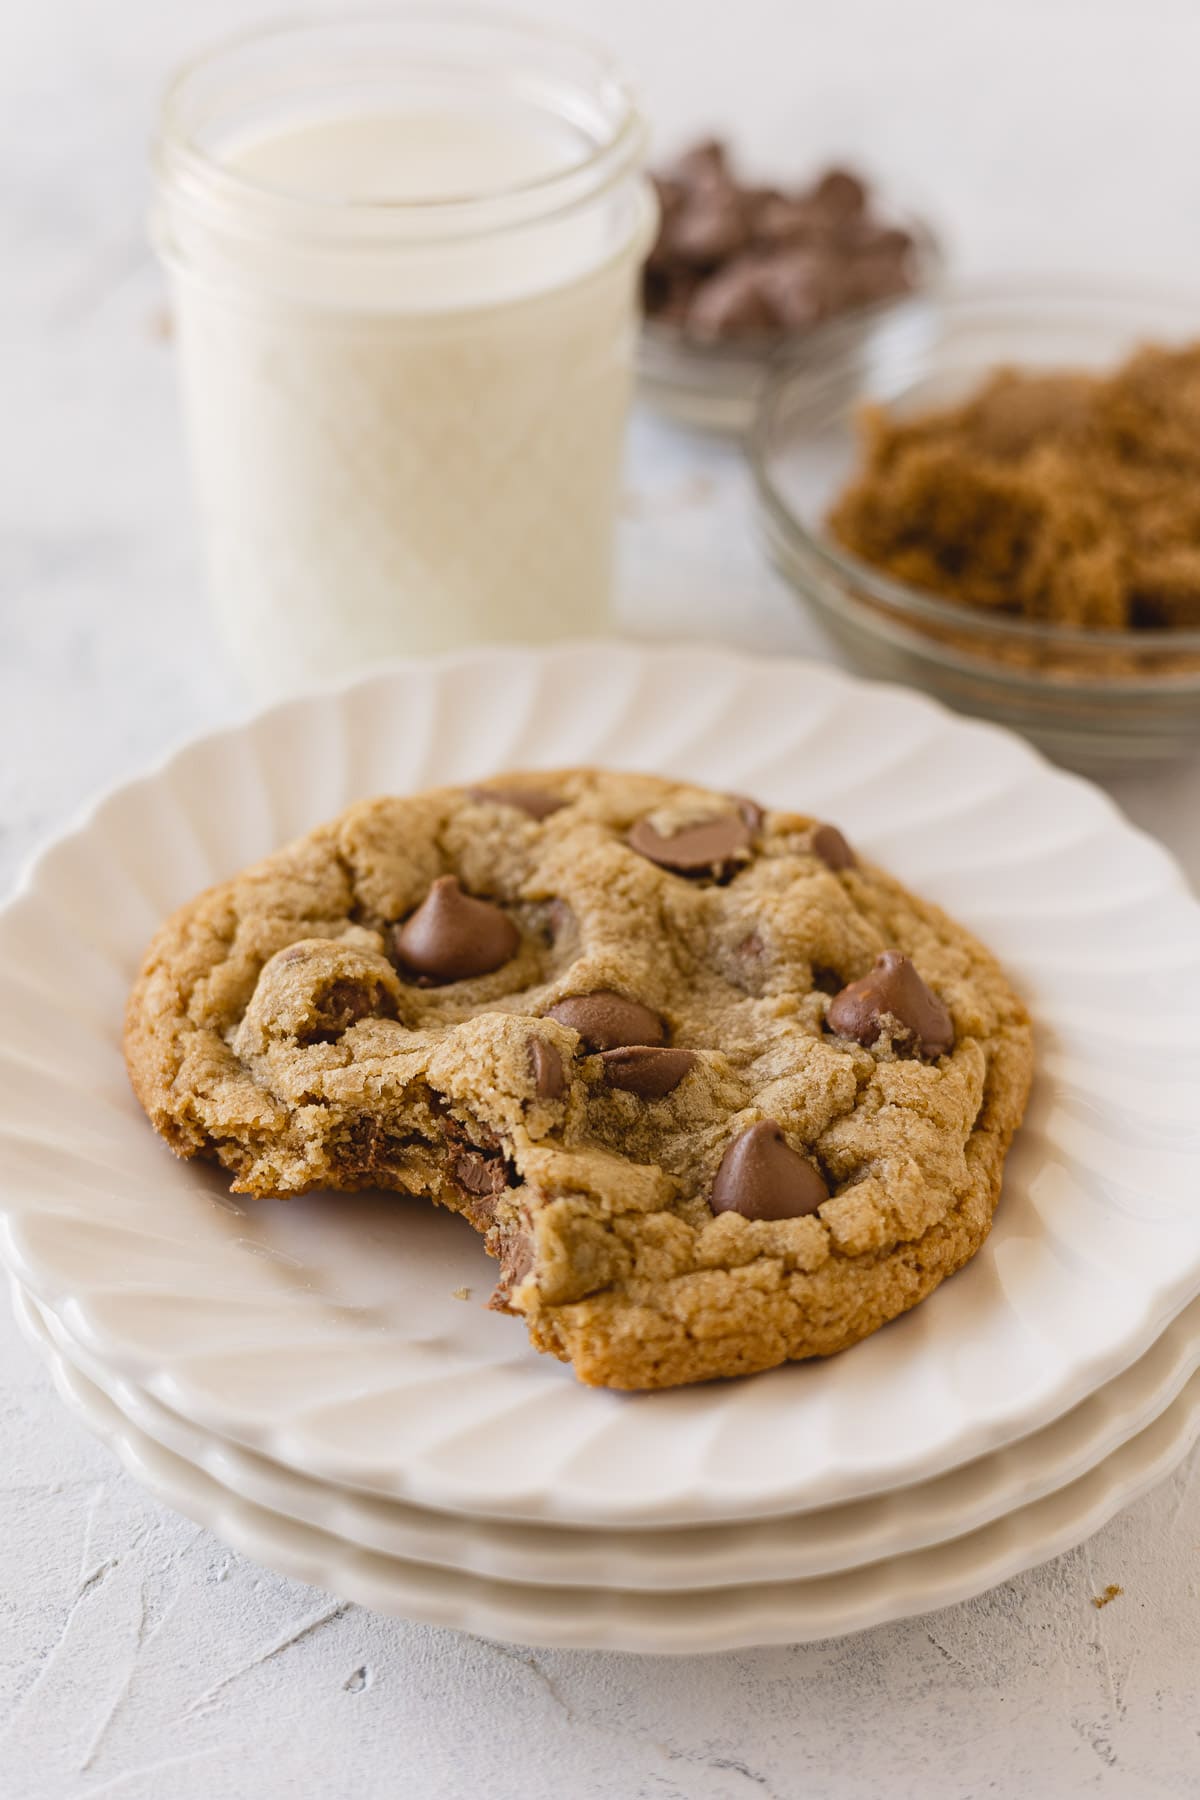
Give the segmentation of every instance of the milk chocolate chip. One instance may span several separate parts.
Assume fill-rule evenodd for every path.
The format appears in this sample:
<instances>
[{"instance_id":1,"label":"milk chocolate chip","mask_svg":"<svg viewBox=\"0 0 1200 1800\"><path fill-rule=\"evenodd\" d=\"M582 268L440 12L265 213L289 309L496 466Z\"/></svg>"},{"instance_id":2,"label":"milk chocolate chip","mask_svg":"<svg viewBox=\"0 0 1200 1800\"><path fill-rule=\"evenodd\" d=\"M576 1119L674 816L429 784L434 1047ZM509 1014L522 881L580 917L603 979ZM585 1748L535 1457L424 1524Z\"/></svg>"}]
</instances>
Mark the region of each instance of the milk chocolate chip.
<instances>
[{"instance_id":1,"label":"milk chocolate chip","mask_svg":"<svg viewBox=\"0 0 1200 1800\"><path fill-rule=\"evenodd\" d=\"M528 1052L535 1093L538 1098L552 1100L561 1099L567 1090L568 1084L562 1060L557 1048L538 1036L529 1039Z\"/></svg>"},{"instance_id":2,"label":"milk chocolate chip","mask_svg":"<svg viewBox=\"0 0 1200 1800\"><path fill-rule=\"evenodd\" d=\"M788 250L777 250L760 271L759 288L765 305L773 320L786 331L806 331L835 310L836 276L825 255L815 248L800 247Z\"/></svg>"},{"instance_id":3,"label":"milk chocolate chip","mask_svg":"<svg viewBox=\"0 0 1200 1800\"><path fill-rule=\"evenodd\" d=\"M497 1196L509 1185L509 1173L503 1158L498 1155L488 1155L478 1150L466 1148L455 1151L449 1161L449 1171L452 1182L466 1196L485 1198Z\"/></svg>"},{"instance_id":4,"label":"milk chocolate chip","mask_svg":"<svg viewBox=\"0 0 1200 1800\"><path fill-rule=\"evenodd\" d=\"M826 1185L816 1168L788 1144L777 1121L767 1119L754 1123L732 1140L723 1157L713 1185L710 1203L714 1215L734 1210L746 1219L775 1221L811 1215L829 1197Z\"/></svg>"},{"instance_id":5,"label":"milk chocolate chip","mask_svg":"<svg viewBox=\"0 0 1200 1800\"><path fill-rule=\"evenodd\" d=\"M708 277L696 290L687 307L686 320L689 331L697 338L706 341L766 334L776 325L775 316L763 290L762 269L757 260L741 258Z\"/></svg>"},{"instance_id":6,"label":"milk chocolate chip","mask_svg":"<svg viewBox=\"0 0 1200 1800\"><path fill-rule=\"evenodd\" d=\"M942 1001L926 985L908 958L896 949L882 951L870 973L840 990L829 1006L827 1019L832 1031L869 1046L881 1035L886 1017L896 1021L902 1029L894 1035L900 1043L908 1043L918 1054L934 1058L952 1049L955 1035L950 1015Z\"/></svg>"},{"instance_id":7,"label":"milk chocolate chip","mask_svg":"<svg viewBox=\"0 0 1200 1800\"><path fill-rule=\"evenodd\" d=\"M371 1015L394 1017L394 1008L391 998L381 982L366 982L348 977L338 977L317 998L314 1005L316 1019L313 1027L302 1035L299 1041L306 1045L334 1040L353 1025Z\"/></svg>"},{"instance_id":8,"label":"milk chocolate chip","mask_svg":"<svg viewBox=\"0 0 1200 1800\"><path fill-rule=\"evenodd\" d=\"M743 247L748 237L747 222L735 191L718 182L694 186L671 221L671 249L680 259L694 267L703 268L713 267Z\"/></svg>"},{"instance_id":9,"label":"milk chocolate chip","mask_svg":"<svg viewBox=\"0 0 1200 1800\"><path fill-rule=\"evenodd\" d=\"M498 1252L500 1267L499 1280L487 1304L491 1310L509 1311L512 1292L521 1285L533 1270L535 1265L535 1247L531 1233L523 1225L509 1225L501 1227Z\"/></svg>"},{"instance_id":10,"label":"milk chocolate chip","mask_svg":"<svg viewBox=\"0 0 1200 1800\"><path fill-rule=\"evenodd\" d=\"M627 841L634 850L659 866L684 875L725 873L743 859L752 842L751 829L741 816L727 814L684 827L668 835L661 834L647 818L638 821L629 832Z\"/></svg>"},{"instance_id":11,"label":"milk chocolate chip","mask_svg":"<svg viewBox=\"0 0 1200 1800\"><path fill-rule=\"evenodd\" d=\"M857 866L857 858L849 843L837 827L828 823L821 823L814 829L811 839L811 850L831 871L838 872Z\"/></svg>"},{"instance_id":12,"label":"milk chocolate chip","mask_svg":"<svg viewBox=\"0 0 1200 1800\"><path fill-rule=\"evenodd\" d=\"M585 1049L591 1053L633 1045L663 1045L666 1035L662 1019L640 1003L608 990L601 990L587 994L568 997L548 1009L546 1016L578 1032Z\"/></svg>"},{"instance_id":13,"label":"milk chocolate chip","mask_svg":"<svg viewBox=\"0 0 1200 1800\"><path fill-rule=\"evenodd\" d=\"M913 240L874 211L863 183L848 170L832 169L807 189L784 189L740 181L721 144L701 144L658 181L661 229L645 265L644 297L650 318L668 323L696 342L723 340L766 343L782 334L805 331L834 313L910 290L916 275Z\"/></svg>"},{"instance_id":14,"label":"milk chocolate chip","mask_svg":"<svg viewBox=\"0 0 1200 1800\"><path fill-rule=\"evenodd\" d=\"M857 218L864 212L867 200L867 193L864 183L851 172L835 168L826 172L812 191L811 204L839 222Z\"/></svg>"},{"instance_id":15,"label":"milk chocolate chip","mask_svg":"<svg viewBox=\"0 0 1200 1800\"><path fill-rule=\"evenodd\" d=\"M674 1090L698 1060L695 1054L689 1050L643 1046L627 1046L604 1051L600 1059L603 1066L603 1078L608 1086L629 1092L642 1099L653 1100L663 1098Z\"/></svg>"},{"instance_id":16,"label":"milk chocolate chip","mask_svg":"<svg viewBox=\"0 0 1200 1800\"><path fill-rule=\"evenodd\" d=\"M469 797L480 803L491 803L518 809L536 821L541 821L567 804L565 799L546 790L534 788L513 788L480 786L468 789Z\"/></svg>"},{"instance_id":17,"label":"milk chocolate chip","mask_svg":"<svg viewBox=\"0 0 1200 1800\"><path fill-rule=\"evenodd\" d=\"M752 833L761 829L765 819L765 809L752 797L732 792L728 797L734 801L742 819Z\"/></svg>"},{"instance_id":18,"label":"milk chocolate chip","mask_svg":"<svg viewBox=\"0 0 1200 1800\"><path fill-rule=\"evenodd\" d=\"M511 919L497 905L464 893L456 876L443 876L434 881L424 901L402 926L393 928L396 955L407 971L433 985L451 983L492 972L516 955L521 937Z\"/></svg>"},{"instance_id":19,"label":"milk chocolate chip","mask_svg":"<svg viewBox=\"0 0 1200 1800\"><path fill-rule=\"evenodd\" d=\"M725 144L714 136L699 141L678 157L673 173L680 184L686 186L693 184L702 186L728 182L728 154Z\"/></svg>"}]
</instances>

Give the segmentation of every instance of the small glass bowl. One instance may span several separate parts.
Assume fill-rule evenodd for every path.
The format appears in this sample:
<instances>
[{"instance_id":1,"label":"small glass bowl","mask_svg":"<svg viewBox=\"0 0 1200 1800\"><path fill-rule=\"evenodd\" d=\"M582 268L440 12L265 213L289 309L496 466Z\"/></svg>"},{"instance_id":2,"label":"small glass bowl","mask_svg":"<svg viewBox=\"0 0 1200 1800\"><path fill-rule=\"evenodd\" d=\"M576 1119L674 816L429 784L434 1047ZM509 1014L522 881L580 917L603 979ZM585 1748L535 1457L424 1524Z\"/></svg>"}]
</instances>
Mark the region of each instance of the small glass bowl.
<instances>
[{"instance_id":1,"label":"small glass bowl","mask_svg":"<svg viewBox=\"0 0 1200 1800\"><path fill-rule=\"evenodd\" d=\"M860 463L858 412L867 401L906 413L956 403L999 365L1036 369L1113 368L1142 343L1184 343L1200 336L1200 297L1100 282L1042 285L1017 281L960 288L924 302L904 301L852 334L832 325L773 373L750 432L748 447L768 551L777 567L853 663L867 674L922 688L959 710L1015 727L1061 763L1102 773L1200 750L1200 632L1163 630L1089 631L990 615L888 577L842 549L825 528L830 506Z\"/></svg>"},{"instance_id":2,"label":"small glass bowl","mask_svg":"<svg viewBox=\"0 0 1200 1800\"><path fill-rule=\"evenodd\" d=\"M944 273L944 258L936 238L923 221L884 206L881 221L904 228L912 240L913 287L907 295L848 310L809 332L706 343L689 336L678 326L645 318L638 338L637 365L639 394L658 412L688 428L734 436L743 435L752 424L774 364L829 329L853 333L869 330L874 320L935 290Z\"/></svg>"}]
</instances>

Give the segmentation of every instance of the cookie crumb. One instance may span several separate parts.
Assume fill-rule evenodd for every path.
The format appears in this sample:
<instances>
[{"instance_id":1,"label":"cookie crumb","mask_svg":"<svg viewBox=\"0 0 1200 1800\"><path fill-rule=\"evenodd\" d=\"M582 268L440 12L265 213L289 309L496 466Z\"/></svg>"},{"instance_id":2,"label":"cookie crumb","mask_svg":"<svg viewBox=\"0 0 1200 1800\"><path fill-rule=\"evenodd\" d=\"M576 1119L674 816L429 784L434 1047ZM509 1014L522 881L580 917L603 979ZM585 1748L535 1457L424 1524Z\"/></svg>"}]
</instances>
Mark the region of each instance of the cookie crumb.
<instances>
[{"instance_id":1,"label":"cookie crumb","mask_svg":"<svg viewBox=\"0 0 1200 1800\"><path fill-rule=\"evenodd\" d=\"M452 1290L452 1297L461 1301L469 1301L471 1297L471 1289L465 1285Z\"/></svg>"},{"instance_id":2,"label":"cookie crumb","mask_svg":"<svg viewBox=\"0 0 1200 1800\"><path fill-rule=\"evenodd\" d=\"M1099 1611L1125 1592L1120 1585L1109 1583L1101 1594L1092 1598L1092 1604Z\"/></svg>"}]
</instances>

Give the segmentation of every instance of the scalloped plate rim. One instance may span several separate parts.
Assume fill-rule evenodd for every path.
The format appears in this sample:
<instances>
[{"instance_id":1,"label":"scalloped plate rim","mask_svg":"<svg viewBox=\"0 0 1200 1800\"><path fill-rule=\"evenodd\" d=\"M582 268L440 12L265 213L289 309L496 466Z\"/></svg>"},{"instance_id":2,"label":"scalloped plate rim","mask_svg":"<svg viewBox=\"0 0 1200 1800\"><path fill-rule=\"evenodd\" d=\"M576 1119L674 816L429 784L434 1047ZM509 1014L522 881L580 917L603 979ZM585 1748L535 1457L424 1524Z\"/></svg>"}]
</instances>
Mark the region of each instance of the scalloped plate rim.
<instances>
[{"instance_id":1,"label":"scalloped plate rim","mask_svg":"<svg viewBox=\"0 0 1200 1800\"><path fill-rule=\"evenodd\" d=\"M1048 1474L1056 1448L1046 1440L1063 1431L1072 1412L996 1454L948 1471L943 1476L867 1499L859 1506L889 1508L888 1519L863 1530L864 1541L848 1555L844 1535L832 1561L827 1549L815 1560L809 1533L825 1517L842 1515L846 1508L693 1527L604 1532L432 1512L326 1484L207 1433L87 1356L67 1335L61 1321L11 1278L12 1302L20 1322L29 1318L56 1353L118 1409L134 1428L245 1501L320 1530L327 1530L380 1554L399 1556L476 1576L531 1585L602 1586L666 1593L806 1579L845 1572L956 1540L989 1526L1086 1476L1171 1406L1200 1370L1200 1299L1178 1317L1142 1360L1080 1404L1082 1410L1103 1400L1105 1408L1086 1447L1077 1446ZM419 1538L424 1531L466 1544L438 1551L385 1549L345 1526L365 1505L395 1511L396 1522ZM964 1520L960 1495L953 1529L947 1531L923 1518L929 1487L971 1481L977 1487L998 1462L985 1498L976 1499ZM1173 1333L1169 1369L1147 1388L1145 1364ZM714 1553L731 1548L756 1570L714 1574ZM518 1534L518 1561L535 1565L540 1551L543 1571L505 1569L505 1532ZM559 1557L567 1542L587 1559L587 1570L556 1560L554 1576L545 1571L548 1544ZM689 1530L703 1534L691 1572L674 1550ZM945 1492L937 1508L943 1522L957 1502ZM663 1540L675 1540L664 1568ZM341 1524L322 1516L333 1504ZM804 1534L788 1530L802 1517ZM805 1567L794 1566L797 1547Z\"/></svg>"},{"instance_id":2,"label":"scalloped plate rim","mask_svg":"<svg viewBox=\"0 0 1200 1800\"><path fill-rule=\"evenodd\" d=\"M391 657L367 669L311 685L302 692L259 706L248 704L222 724L180 734L130 774L105 783L66 814L62 822L26 854L9 889L0 898L0 914L30 889L44 861L66 840L86 830L109 801L131 789L162 777L185 753L234 736L314 702L339 699L358 688L433 669L442 672L476 663L483 654L522 660L530 655L546 659L556 654L625 651L664 660L693 655L752 668L788 667L797 672L808 671L849 689L863 688L892 694L982 739L1002 740L1026 755L1031 766L1051 775L1057 781L1087 792L1107 809L1112 820L1155 851L1184 894L1193 893L1180 861L1154 835L1130 819L1110 794L1086 776L1054 764L1044 751L1008 727L977 717L957 714L939 699L898 682L858 676L814 657L771 656L722 645L718 640L698 639L670 645L627 638L580 638L552 647L508 643L449 651L429 656Z\"/></svg>"},{"instance_id":3,"label":"scalloped plate rim","mask_svg":"<svg viewBox=\"0 0 1200 1800\"><path fill-rule=\"evenodd\" d=\"M1153 1423L1076 1482L961 1539L855 1570L802 1581L667 1594L610 1589L550 1589L456 1572L390 1557L246 1501L150 1438L63 1357L14 1294L17 1321L72 1414L108 1448L128 1474L158 1500L212 1532L248 1559L373 1611L534 1647L690 1655L843 1637L964 1602L1076 1547L1177 1468L1200 1437L1200 1372ZM821 1584L826 1588L825 1612L803 1616L805 1590ZM878 1570L876 1590L853 1607L849 1596ZM1073 1489L1078 1512L1049 1524L1052 1508L1070 1501ZM583 1607L592 1596L603 1608L592 1630ZM550 1620L550 1595L566 1594L566 1605ZM1166 1446L1156 1444L1164 1425L1173 1427ZM667 1622L676 1605L682 1613L678 1624ZM1107 1487L1087 1499L1107 1475ZM383 1588L380 1572L395 1573ZM837 1613L839 1586L847 1595Z\"/></svg>"},{"instance_id":4,"label":"scalloped plate rim","mask_svg":"<svg viewBox=\"0 0 1200 1800\"><path fill-rule=\"evenodd\" d=\"M828 665L796 659L754 656L703 643L657 646L618 640L598 640L533 651L516 647L461 651L436 659L407 658L243 716L212 731L188 735L136 777L112 784L77 812L72 822L29 858L7 903L12 905L36 891L38 877L58 847L87 835L108 802L164 779L184 755L229 744L252 731L269 731L290 713L300 716L315 705L343 704L354 692L418 677L427 682L482 661L574 661L593 653L617 659L627 674L649 662L698 661L740 671L742 679L783 668L835 691L841 701L864 689L886 692L946 729L1004 745L1005 753L1042 778L1086 796L1107 826L1135 838L1149 851L1164 888L1191 897L1189 887L1175 859L1147 833L1130 824L1110 797L1079 776L1052 768L1038 751L1000 726L957 717L936 701L892 683L868 683ZM1111 1345L1076 1363L1076 1380L1035 1412L994 1412L951 1445L942 1444L922 1462L877 1479L855 1477L844 1496L862 1497L919 1481L938 1471L992 1451L1045 1424L1130 1365L1200 1289L1199 1266L1160 1286L1116 1351ZM23 1256L12 1234L16 1210L0 1195L0 1249L39 1300L73 1319L71 1334L143 1384L157 1398L214 1429L204 1398L188 1400L178 1365L153 1366L88 1316L85 1299L68 1293L52 1271ZM743 1498L735 1507L681 1505L677 1495L649 1506L626 1505L609 1495L591 1511L574 1493L567 1508L571 1520L601 1523L697 1522L794 1511L832 1503L824 1490L811 1498L778 1492L756 1505ZM562 1517L552 1501L536 1503L524 1488L496 1491L484 1502L450 1476L388 1469L382 1490L446 1510L533 1519ZM228 1435L286 1461L291 1450L274 1421L268 1430L243 1419ZM353 1472L325 1448L320 1457L296 1462L370 1488L375 1477L352 1457Z\"/></svg>"}]
</instances>

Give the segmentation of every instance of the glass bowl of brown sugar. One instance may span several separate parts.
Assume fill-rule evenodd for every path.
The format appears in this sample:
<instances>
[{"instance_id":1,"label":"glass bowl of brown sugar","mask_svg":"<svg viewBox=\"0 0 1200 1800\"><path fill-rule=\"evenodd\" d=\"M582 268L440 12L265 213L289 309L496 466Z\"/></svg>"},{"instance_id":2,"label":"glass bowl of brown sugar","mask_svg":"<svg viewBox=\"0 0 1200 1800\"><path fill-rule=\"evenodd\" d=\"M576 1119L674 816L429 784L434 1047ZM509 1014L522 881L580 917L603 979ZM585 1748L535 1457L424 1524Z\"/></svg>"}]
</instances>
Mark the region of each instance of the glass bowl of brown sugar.
<instances>
[{"instance_id":1,"label":"glass bowl of brown sugar","mask_svg":"<svg viewBox=\"0 0 1200 1800\"><path fill-rule=\"evenodd\" d=\"M767 548L777 567L850 662L869 675L921 687L957 709L1017 728L1060 762L1100 772L1200 751L1200 296L1108 282L1015 281L956 286L935 300L901 303L853 334L831 325L774 368L747 441Z\"/></svg>"}]
</instances>

